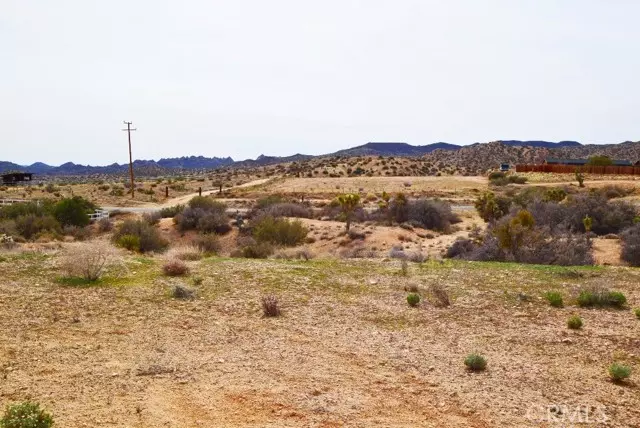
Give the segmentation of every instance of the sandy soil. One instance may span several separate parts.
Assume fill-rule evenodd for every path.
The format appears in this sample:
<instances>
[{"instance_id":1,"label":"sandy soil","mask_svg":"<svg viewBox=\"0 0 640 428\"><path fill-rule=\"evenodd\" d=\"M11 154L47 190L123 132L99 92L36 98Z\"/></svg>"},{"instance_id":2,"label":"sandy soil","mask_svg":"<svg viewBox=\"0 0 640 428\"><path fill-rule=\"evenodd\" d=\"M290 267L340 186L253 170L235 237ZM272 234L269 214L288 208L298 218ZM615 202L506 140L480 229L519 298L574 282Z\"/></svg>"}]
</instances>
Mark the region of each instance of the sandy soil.
<instances>
[{"instance_id":1,"label":"sandy soil","mask_svg":"<svg viewBox=\"0 0 640 428\"><path fill-rule=\"evenodd\" d=\"M485 263L431 262L422 266L411 264L408 277L400 276L398 261L314 261L306 262L209 259L190 263L193 276L204 278L202 285L191 285L191 278L171 279L159 275L161 259L126 255L129 275L88 287L65 286L57 282L57 255L3 254L0 271L0 373L0 405L27 399L37 400L54 413L59 427L371 427L444 427L569 426L567 416L582 408L582 417L607 418L609 426L624 427L640 425L640 398L636 379L622 386L608 381L605 367L616 359L639 368L638 354L640 323L628 310L551 309L539 296L551 287L562 290L568 301L578 287L603 283L625 292L632 304L640 303L640 271L626 268L554 268ZM258 300L267 292L278 295L284 314L276 319L262 318ZM470 374L461 362L472 351L482 352L490 361L486 373ZM427 287L435 283L444 285L454 302L450 308L435 308ZM169 296L170 285L181 282L198 290L196 301L176 301ZM418 308L407 307L405 287L416 285L426 301ZM581 331L569 331L564 324L571 313L579 313L586 322ZM563 415L547 411L553 405L565 406Z\"/></svg>"}]
</instances>

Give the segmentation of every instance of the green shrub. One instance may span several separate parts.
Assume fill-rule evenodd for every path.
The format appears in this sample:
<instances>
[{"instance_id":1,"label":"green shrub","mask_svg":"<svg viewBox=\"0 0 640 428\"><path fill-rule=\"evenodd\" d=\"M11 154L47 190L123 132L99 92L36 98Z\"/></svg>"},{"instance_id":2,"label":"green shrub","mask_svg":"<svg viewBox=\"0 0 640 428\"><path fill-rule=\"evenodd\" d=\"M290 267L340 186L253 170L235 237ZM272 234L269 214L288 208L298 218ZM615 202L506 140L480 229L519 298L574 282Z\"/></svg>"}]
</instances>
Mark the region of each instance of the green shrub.
<instances>
[{"instance_id":1,"label":"green shrub","mask_svg":"<svg viewBox=\"0 0 640 428\"><path fill-rule=\"evenodd\" d=\"M583 322L581 318L577 315L573 315L568 319L567 324L568 328L573 329L579 329L583 326Z\"/></svg>"},{"instance_id":2,"label":"green shrub","mask_svg":"<svg viewBox=\"0 0 640 428\"><path fill-rule=\"evenodd\" d=\"M153 251L163 251L168 246L168 242L161 237L157 229L153 226L142 220L133 220L129 219L124 221L116 231L113 237L114 242L118 244L121 238L126 235L132 235L137 237L139 241L138 250L143 253Z\"/></svg>"},{"instance_id":3,"label":"green shrub","mask_svg":"<svg viewBox=\"0 0 640 428\"><path fill-rule=\"evenodd\" d=\"M32 214L28 214L26 215L20 216L15 219L15 227L19 234L28 240L36 237L44 233L50 233L56 235L60 234L62 232L61 227L57 220L50 215L39 216Z\"/></svg>"},{"instance_id":4,"label":"green shrub","mask_svg":"<svg viewBox=\"0 0 640 428\"><path fill-rule=\"evenodd\" d=\"M130 251L134 251L136 252L140 251L140 238L135 235L122 235L115 242L117 246L124 248Z\"/></svg>"},{"instance_id":5,"label":"green shrub","mask_svg":"<svg viewBox=\"0 0 640 428\"><path fill-rule=\"evenodd\" d=\"M486 192L475 201L474 205L481 218L488 222L497 220L509 212L509 209L511 205L511 201L508 198L498 197L492 192Z\"/></svg>"},{"instance_id":6,"label":"green shrub","mask_svg":"<svg viewBox=\"0 0 640 428\"><path fill-rule=\"evenodd\" d=\"M231 254L232 257L238 257L260 259L267 258L274 253L274 249L272 245L268 243L254 243L242 247Z\"/></svg>"},{"instance_id":7,"label":"green shrub","mask_svg":"<svg viewBox=\"0 0 640 428\"><path fill-rule=\"evenodd\" d=\"M54 421L51 415L40 409L39 403L25 402L24 403L16 404L8 406L7 407L3 416L0 420L0 427L5 428L48 428L54 426Z\"/></svg>"},{"instance_id":8,"label":"green shrub","mask_svg":"<svg viewBox=\"0 0 640 428\"><path fill-rule=\"evenodd\" d=\"M285 219L267 216L261 219L253 227L253 235L258 243L270 243L275 245L294 246L303 243L308 233L308 231L299 220L292 221Z\"/></svg>"},{"instance_id":9,"label":"green shrub","mask_svg":"<svg viewBox=\"0 0 640 428\"><path fill-rule=\"evenodd\" d=\"M223 203L207 197L203 196L196 196L191 199L188 204L189 208L195 209L199 208L208 211L226 212L227 206Z\"/></svg>"},{"instance_id":10,"label":"green shrub","mask_svg":"<svg viewBox=\"0 0 640 428\"><path fill-rule=\"evenodd\" d=\"M416 307L420 302L420 296L416 293L411 293L407 295L407 303L412 307Z\"/></svg>"},{"instance_id":11,"label":"green shrub","mask_svg":"<svg viewBox=\"0 0 640 428\"><path fill-rule=\"evenodd\" d=\"M615 382L621 382L630 377L632 371L630 367L623 364L618 363L614 363L609 366L608 371L610 378Z\"/></svg>"},{"instance_id":12,"label":"green shrub","mask_svg":"<svg viewBox=\"0 0 640 428\"><path fill-rule=\"evenodd\" d=\"M472 353L465 358L464 363L467 368L472 371L482 371L486 369L487 362L485 357L477 353Z\"/></svg>"},{"instance_id":13,"label":"green shrub","mask_svg":"<svg viewBox=\"0 0 640 428\"><path fill-rule=\"evenodd\" d=\"M624 294L620 292L603 289L592 289L590 290L582 290L579 295L577 301L578 305L582 307L608 307L621 308L625 305L627 300Z\"/></svg>"},{"instance_id":14,"label":"green shrub","mask_svg":"<svg viewBox=\"0 0 640 428\"><path fill-rule=\"evenodd\" d=\"M563 297L561 293L556 291L549 291L544 294L545 299L548 301L551 306L561 308L559 307L563 307Z\"/></svg>"},{"instance_id":15,"label":"green shrub","mask_svg":"<svg viewBox=\"0 0 640 428\"><path fill-rule=\"evenodd\" d=\"M184 210L184 205L177 205L169 207L163 208L160 210L160 214L162 218L173 218Z\"/></svg>"},{"instance_id":16,"label":"green shrub","mask_svg":"<svg viewBox=\"0 0 640 428\"><path fill-rule=\"evenodd\" d=\"M93 212L96 208L94 204L79 196L74 196L76 197L61 200L54 205L52 213L58 222L63 226L77 226L81 227L89 224L89 214Z\"/></svg>"},{"instance_id":17,"label":"green shrub","mask_svg":"<svg viewBox=\"0 0 640 428\"><path fill-rule=\"evenodd\" d=\"M640 308L635 308L634 311L635 316L639 319L640 319Z\"/></svg>"}]
</instances>

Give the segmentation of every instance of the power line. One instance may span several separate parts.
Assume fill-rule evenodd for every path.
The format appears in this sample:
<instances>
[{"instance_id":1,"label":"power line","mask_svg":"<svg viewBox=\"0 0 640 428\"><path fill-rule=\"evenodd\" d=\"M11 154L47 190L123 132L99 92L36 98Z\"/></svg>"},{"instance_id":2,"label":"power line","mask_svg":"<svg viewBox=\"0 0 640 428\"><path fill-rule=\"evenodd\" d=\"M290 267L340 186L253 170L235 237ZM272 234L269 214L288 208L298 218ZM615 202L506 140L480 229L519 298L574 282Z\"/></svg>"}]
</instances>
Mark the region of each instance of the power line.
<instances>
[{"instance_id":1,"label":"power line","mask_svg":"<svg viewBox=\"0 0 640 428\"><path fill-rule=\"evenodd\" d=\"M129 168L131 184L131 192L132 200L134 197L134 181L133 164L132 159L131 136L131 131L136 131L136 128L131 128L131 126L132 122L124 121L122 122L127 125L127 129L122 129L122 131L127 131L128 134L129 152L130 163Z\"/></svg>"}]
</instances>

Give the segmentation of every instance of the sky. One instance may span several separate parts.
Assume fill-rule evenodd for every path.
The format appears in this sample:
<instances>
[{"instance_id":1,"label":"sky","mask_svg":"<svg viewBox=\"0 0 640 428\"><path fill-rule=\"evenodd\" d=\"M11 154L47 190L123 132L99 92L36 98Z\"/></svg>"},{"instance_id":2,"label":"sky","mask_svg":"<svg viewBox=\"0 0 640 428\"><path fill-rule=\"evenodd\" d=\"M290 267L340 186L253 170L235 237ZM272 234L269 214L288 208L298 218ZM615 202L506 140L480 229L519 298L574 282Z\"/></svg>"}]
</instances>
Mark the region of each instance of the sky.
<instances>
[{"instance_id":1,"label":"sky","mask_svg":"<svg viewBox=\"0 0 640 428\"><path fill-rule=\"evenodd\" d=\"M227 157L242 160L260 155L323 154L373 141L406 142L417 146L442 141L461 145L504 139L576 140L585 143L613 143L640 139L640 1L634 0L236 0L180 1L150 0L0 0L0 159L26 165L39 160L54 165L69 161L97 165L128 162L127 140L122 121L133 121L133 153L136 160L195 155Z\"/></svg>"}]
</instances>

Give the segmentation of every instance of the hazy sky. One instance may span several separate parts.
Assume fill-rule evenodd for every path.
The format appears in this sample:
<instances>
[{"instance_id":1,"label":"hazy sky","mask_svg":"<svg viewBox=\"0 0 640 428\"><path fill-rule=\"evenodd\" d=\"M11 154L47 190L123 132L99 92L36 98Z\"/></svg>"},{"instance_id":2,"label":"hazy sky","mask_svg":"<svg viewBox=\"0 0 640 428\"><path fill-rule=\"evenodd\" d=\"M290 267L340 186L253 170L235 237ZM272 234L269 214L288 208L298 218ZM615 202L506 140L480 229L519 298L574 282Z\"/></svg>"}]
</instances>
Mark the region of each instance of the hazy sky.
<instances>
[{"instance_id":1,"label":"hazy sky","mask_svg":"<svg viewBox=\"0 0 640 428\"><path fill-rule=\"evenodd\" d=\"M259 155L320 154L372 141L401 141L420 145L441 141L463 144L501 139L575 139L587 144L640 140L640 0L358 0L234 0L220 1L106 0L0 0L0 159L24 164L36 161L104 164L128 161L126 133L120 131L123 120L131 120L138 129L133 135L135 159L152 159L188 155L225 156L243 159Z\"/></svg>"}]
</instances>

